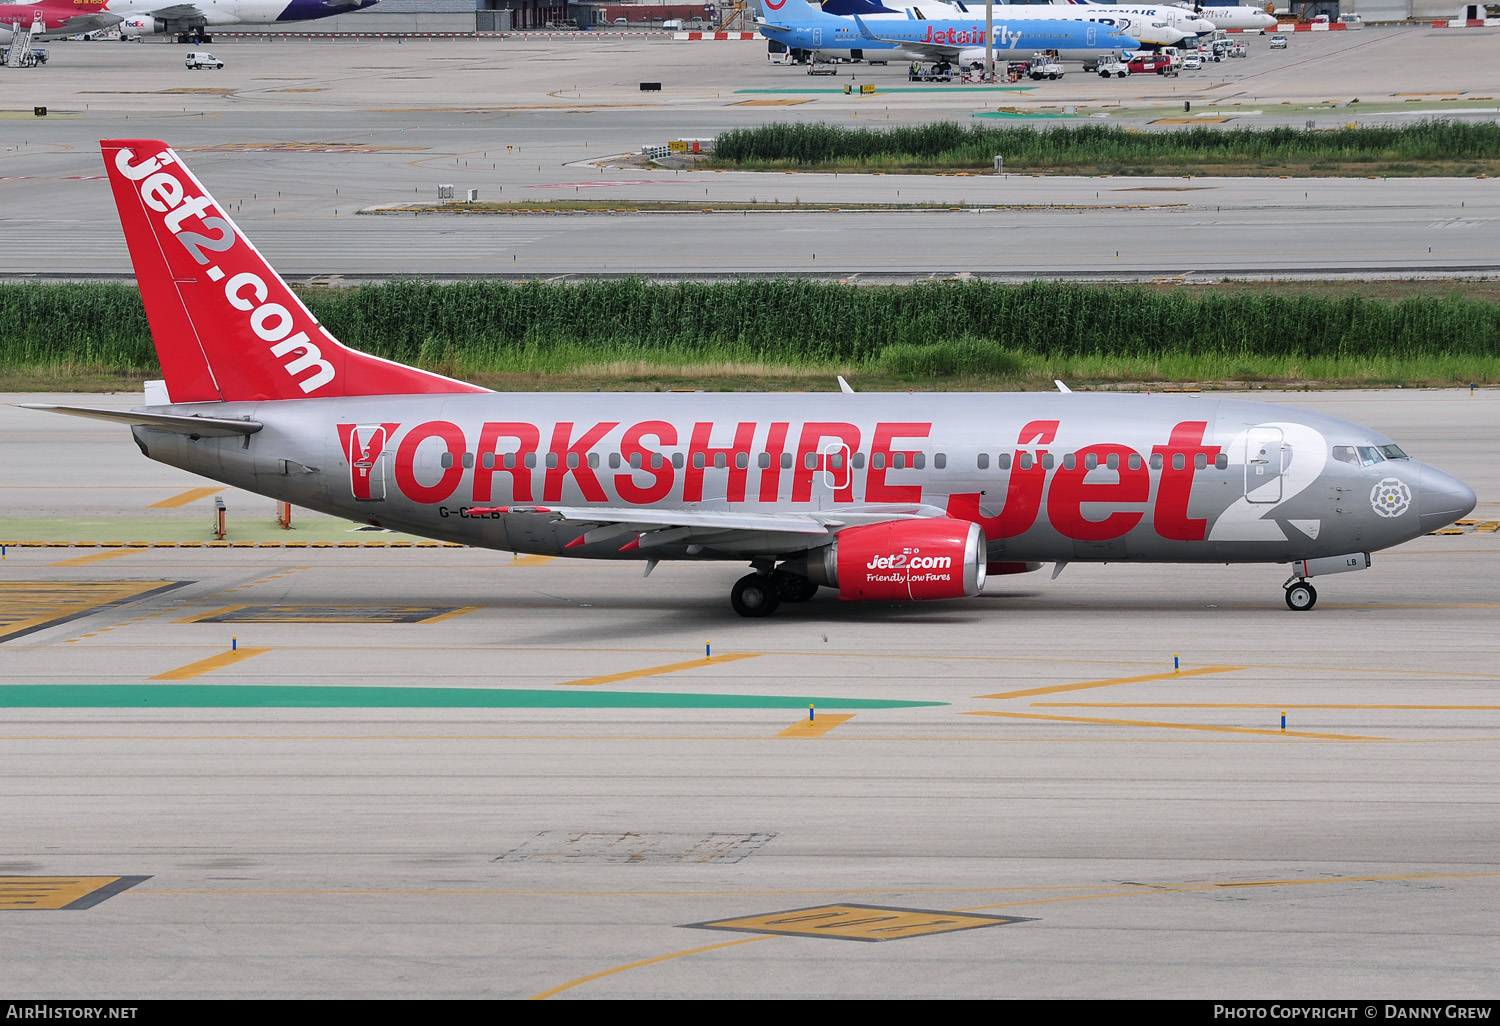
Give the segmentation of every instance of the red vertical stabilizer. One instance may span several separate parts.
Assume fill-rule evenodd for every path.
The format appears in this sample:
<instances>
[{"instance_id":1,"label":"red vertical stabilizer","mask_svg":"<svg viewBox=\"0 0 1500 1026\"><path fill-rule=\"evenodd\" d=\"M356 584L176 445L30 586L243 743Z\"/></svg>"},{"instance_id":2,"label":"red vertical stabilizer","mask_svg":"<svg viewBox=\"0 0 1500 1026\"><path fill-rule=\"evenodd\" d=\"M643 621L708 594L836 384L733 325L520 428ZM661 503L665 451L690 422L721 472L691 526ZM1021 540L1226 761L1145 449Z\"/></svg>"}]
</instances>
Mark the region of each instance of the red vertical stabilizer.
<instances>
[{"instance_id":1,"label":"red vertical stabilizer","mask_svg":"<svg viewBox=\"0 0 1500 1026\"><path fill-rule=\"evenodd\" d=\"M170 398L173 403L487 391L479 387L346 348L321 325L172 150L164 142L148 140L106 140L101 147Z\"/></svg>"}]
</instances>

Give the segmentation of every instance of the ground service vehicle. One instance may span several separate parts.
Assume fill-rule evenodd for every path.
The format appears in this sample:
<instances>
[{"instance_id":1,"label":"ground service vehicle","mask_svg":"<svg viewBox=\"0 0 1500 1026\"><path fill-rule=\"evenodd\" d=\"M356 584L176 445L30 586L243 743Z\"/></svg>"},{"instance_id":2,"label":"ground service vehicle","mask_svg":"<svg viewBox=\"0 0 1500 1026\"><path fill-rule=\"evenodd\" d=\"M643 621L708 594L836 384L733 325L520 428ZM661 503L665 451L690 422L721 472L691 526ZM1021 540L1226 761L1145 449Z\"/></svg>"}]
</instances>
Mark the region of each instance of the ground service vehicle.
<instances>
[{"instance_id":1,"label":"ground service vehicle","mask_svg":"<svg viewBox=\"0 0 1500 1026\"><path fill-rule=\"evenodd\" d=\"M1129 66L1116 57L1107 57L1099 60L1096 66L1097 73L1104 78L1116 77L1125 79L1130 73Z\"/></svg>"},{"instance_id":2,"label":"ground service vehicle","mask_svg":"<svg viewBox=\"0 0 1500 1026\"><path fill-rule=\"evenodd\" d=\"M1048 79L1053 80L1060 79L1065 73L1063 65L1050 57L1044 56L1038 56L1029 61L1027 75L1034 80Z\"/></svg>"},{"instance_id":3,"label":"ground service vehicle","mask_svg":"<svg viewBox=\"0 0 1500 1026\"><path fill-rule=\"evenodd\" d=\"M145 404L132 410L33 404L37 408L128 425L141 452L151 459L282 501L368 524L473 546L547 555L641 561L648 573L662 560L740 561L753 569L730 590L734 611L755 618L829 588L845 600L889 602L974 596L990 576L1076 562L1288 563L1285 602L1295 611L1313 608L1316 575L1364 570L1372 553L1445 526L1472 510L1477 497L1462 481L1412 458L1378 430L1290 406L1184 394L1071 393L955 394L759 393L501 393L347 348L317 321L174 151L158 140L104 140L103 156L164 378L147 384Z\"/></svg>"},{"instance_id":4,"label":"ground service vehicle","mask_svg":"<svg viewBox=\"0 0 1500 1026\"><path fill-rule=\"evenodd\" d=\"M1285 36L1279 35L1270 37L1269 44L1269 49L1286 49L1288 46L1288 41Z\"/></svg>"},{"instance_id":5,"label":"ground service vehicle","mask_svg":"<svg viewBox=\"0 0 1500 1026\"><path fill-rule=\"evenodd\" d=\"M202 69L222 69L225 64L211 53L200 51L195 51L185 54L185 66L189 69L195 70Z\"/></svg>"}]
</instances>

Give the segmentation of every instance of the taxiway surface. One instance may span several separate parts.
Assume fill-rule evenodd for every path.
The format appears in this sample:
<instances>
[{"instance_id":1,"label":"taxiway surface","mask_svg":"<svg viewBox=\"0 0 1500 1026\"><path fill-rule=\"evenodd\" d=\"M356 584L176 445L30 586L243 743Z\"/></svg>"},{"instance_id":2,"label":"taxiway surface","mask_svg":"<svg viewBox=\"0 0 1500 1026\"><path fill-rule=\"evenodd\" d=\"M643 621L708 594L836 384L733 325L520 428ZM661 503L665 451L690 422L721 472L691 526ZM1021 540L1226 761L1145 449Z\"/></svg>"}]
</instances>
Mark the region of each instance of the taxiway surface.
<instances>
[{"instance_id":1,"label":"taxiway surface","mask_svg":"<svg viewBox=\"0 0 1500 1026\"><path fill-rule=\"evenodd\" d=\"M670 278L770 274L904 278L964 274L992 277L1484 275L1500 268L1491 238L1500 219L1500 179L1158 179L725 173L646 167L632 157L644 146L779 120L884 127L947 118L967 124L1117 124L1154 131L1200 122L1227 127L1404 123L1424 117L1493 120L1500 112L1500 76L1492 59L1495 30L1369 29L1360 32L1295 34L1291 48L1270 52L1264 37L1246 36L1252 56L1167 79L1104 80L1075 71L1062 80L998 88L909 84L901 67L846 66L831 80L767 62L761 42L700 43L606 35L557 40L215 42L229 66L221 72L187 71L174 45L58 44L48 67L18 77L0 156L0 276L130 276L130 266L96 148L101 138L161 137L177 148L279 271L299 277L650 275ZM441 183L487 200L610 200L617 212L504 216L360 214L373 208L434 200ZM632 203L655 201L737 204L766 202L918 204L905 210L630 213ZM872 97L841 91L868 81L878 86ZM640 92L645 80L660 80L661 93Z\"/></svg>"}]
</instances>

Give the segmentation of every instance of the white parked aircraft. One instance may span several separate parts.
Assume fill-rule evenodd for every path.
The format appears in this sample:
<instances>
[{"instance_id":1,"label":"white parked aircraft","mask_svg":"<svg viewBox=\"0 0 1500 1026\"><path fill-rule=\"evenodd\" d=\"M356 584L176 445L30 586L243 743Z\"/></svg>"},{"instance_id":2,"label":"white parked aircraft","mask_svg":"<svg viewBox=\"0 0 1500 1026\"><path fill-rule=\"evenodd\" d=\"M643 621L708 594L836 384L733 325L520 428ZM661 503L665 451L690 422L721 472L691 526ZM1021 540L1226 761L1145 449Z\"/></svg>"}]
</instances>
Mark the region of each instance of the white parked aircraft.
<instances>
[{"instance_id":1,"label":"white parked aircraft","mask_svg":"<svg viewBox=\"0 0 1500 1026\"><path fill-rule=\"evenodd\" d=\"M1276 17L1259 7L1238 5L1207 5L1183 3L1176 5L1210 22L1218 29L1229 29L1257 31L1275 28L1278 23Z\"/></svg>"},{"instance_id":2,"label":"white parked aircraft","mask_svg":"<svg viewBox=\"0 0 1500 1026\"><path fill-rule=\"evenodd\" d=\"M210 42L212 28L241 24L264 24L305 21L358 11L375 5L379 0L189 0L175 3L170 0L108 0L107 11L122 17L120 33L127 40L154 34L176 34L179 42Z\"/></svg>"},{"instance_id":3,"label":"white parked aircraft","mask_svg":"<svg viewBox=\"0 0 1500 1026\"><path fill-rule=\"evenodd\" d=\"M1188 34L1211 36L1215 28L1213 23L1189 10L1169 4L1153 5L1097 3L1092 0L1050 0L1054 6L1091 8L1141 15L1156 21L1161 21Z\"/></svg>"},{"instance_id":4,"label":"white parked aircraft","mask_svg":"<svg viewBox=\"0 0 1500 1026\"><path fill-rule=\"evenodd\" d=\"M266 496L364 523L474 546L529 553L644 562L648 573L661 560L741 561L753 568L731 590L731 606L743 616L763 616L829 587L845 600L903 601L974 596L988 576L1077 561L1289 564L1285 601L1293 610L1309 610L1317 599L1310 577L1368 568L1371 553L1446 526L1475 507L1475 494L1460 480L1409 457L1390 438L1354 423L1281 405L1202 396L1106 394L806 394L498 393L345 347L314 317L170 147L151 139L103 141L104 160L165 379L147 386L147 404L132 411L48 405L36 408L124 423L146 457Z\"/></svg>"}]
</instances>

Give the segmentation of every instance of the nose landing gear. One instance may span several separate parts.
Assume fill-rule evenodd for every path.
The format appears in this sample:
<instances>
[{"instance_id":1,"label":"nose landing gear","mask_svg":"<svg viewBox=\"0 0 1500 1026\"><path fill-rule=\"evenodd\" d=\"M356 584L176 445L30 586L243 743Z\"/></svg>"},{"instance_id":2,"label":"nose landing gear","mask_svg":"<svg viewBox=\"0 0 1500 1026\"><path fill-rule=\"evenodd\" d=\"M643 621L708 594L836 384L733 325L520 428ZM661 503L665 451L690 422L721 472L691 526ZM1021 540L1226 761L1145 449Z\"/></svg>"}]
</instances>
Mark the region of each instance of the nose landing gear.
<instances>
[{"instance_id":1,"label":"nose landing gear","mask_svg":"<svg viewBox=\"0 0 1500 1026\"><path fill-rule=\"evenodd\" d=\"M1294 611L1306 611L1312 609L1317 600L1317 594L1315 588L1309 581L1302 579L1295 579L1285 587L1285 600L1288 607Z\"/></svg>"}]
</instances>

